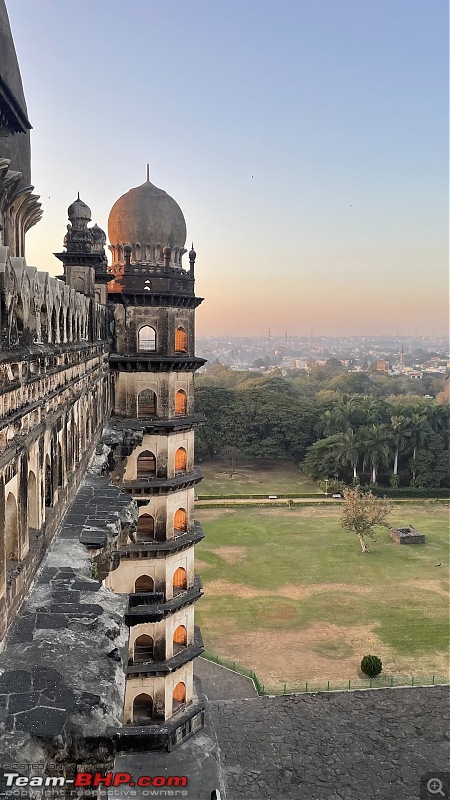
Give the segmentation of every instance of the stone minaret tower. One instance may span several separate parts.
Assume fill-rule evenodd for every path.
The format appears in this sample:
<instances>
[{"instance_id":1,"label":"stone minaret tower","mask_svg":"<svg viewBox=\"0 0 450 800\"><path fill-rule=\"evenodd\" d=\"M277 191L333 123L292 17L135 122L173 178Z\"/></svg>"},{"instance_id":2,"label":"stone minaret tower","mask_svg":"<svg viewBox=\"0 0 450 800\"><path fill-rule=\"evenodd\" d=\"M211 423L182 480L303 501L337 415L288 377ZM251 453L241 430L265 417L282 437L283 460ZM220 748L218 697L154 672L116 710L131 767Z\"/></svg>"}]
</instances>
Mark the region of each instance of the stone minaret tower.
<instances>
[{"instance_id":1,"label":"stone minaret tower","mask_svg":"<svg viewBox=\"0 0 450 800\"><path fill-rule=\"evenodd\" d=\"M194 627L194 603L202 595L200 582L194 575L194 545L204 536L199 525L194 522L194 493L202 474L194 465L194 429L202 420L194 411L194 373L205 361L195 357L194 311L203 299L194 295L195 251L191 249L189 271L182 266L186 233L185 219L175 200L148 181L126 193L112 206L108 226L113 262L110 270L115 279L108 285L109 299L113 312L113 339L111 346L110 364L114 379L114 405L109 442L113 456L113 479L137 500L139 515L135 540L122 543L106 583L114 590L130 594L127 618L130 630L124 717L124 724L139 727L141 736L152 737L159 746L173 746L203 724L203 710L195 695L192 660L204 650L199 630Z\"/></svg>"}]
</instances>

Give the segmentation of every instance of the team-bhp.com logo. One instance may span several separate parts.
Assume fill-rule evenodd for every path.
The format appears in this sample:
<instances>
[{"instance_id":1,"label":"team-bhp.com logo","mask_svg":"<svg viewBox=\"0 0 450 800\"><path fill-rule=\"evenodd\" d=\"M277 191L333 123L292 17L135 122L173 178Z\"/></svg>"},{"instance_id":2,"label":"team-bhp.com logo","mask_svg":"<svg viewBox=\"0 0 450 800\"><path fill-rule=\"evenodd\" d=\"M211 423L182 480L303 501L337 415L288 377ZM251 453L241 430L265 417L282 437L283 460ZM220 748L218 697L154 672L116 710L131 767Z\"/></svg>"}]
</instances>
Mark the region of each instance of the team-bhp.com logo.
<instances>
[{"instance_id":1,"label":"team-bhp.com logo","mask_svg":"<svg viewBox=\"0 0 450 800\"><path fill-rule=\"evenodd\" d=\"M134 780L129 772L109 772L103 775L101 773L85 772L79 773L74 780L63 777L51 776L41 777L43 776L28 777L22 776L18 773L3 773L6 780L6 787L65 787L84 788L113 787L124 786L145 788L152 787L158 787L178 788L187 786L188 780L186 776L140 776Z\"/></svg>"}]
</instances>

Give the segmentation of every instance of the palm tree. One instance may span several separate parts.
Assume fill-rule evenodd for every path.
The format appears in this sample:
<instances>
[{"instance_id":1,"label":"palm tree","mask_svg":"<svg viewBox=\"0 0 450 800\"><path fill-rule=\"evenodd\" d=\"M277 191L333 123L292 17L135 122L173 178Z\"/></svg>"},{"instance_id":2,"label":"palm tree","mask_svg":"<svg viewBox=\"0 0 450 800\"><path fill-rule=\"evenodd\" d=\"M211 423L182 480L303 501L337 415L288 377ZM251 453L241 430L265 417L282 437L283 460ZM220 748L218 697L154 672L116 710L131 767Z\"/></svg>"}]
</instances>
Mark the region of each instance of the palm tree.
<instances>
[{"instance_id":1,"label":"palm tree","mask_svg":"<svg viewBox=\"0 0 450 800\"><path fill-rule=\"evenodd\" d=\"M356 483L358 478L357 469L362 450L360 437L351 428L345 432L341 434L334 447L338 462L344 466L350 464L353 470L353 478Z\"/></svg>"},{"instance_id":2,"label":"palm tree","mask_svg":"<svg viewBox=\"0 0 450 800\"><path fill-rule=\"evenodd\" d=\"M340 401L333 410L332 415L334 422L336 431L347 431L352 428L353 417L355 412L357 409L357 405L354 399L347 396Z\"/></svg>"},{"instance_id":3,"label":"palm tree","mask_svg":"<svg viewBox=\"0 0 450 800\"><path fill-rule=\"evenodd\" d=\"M322 415L316 426L317 432L327 437L335 432L335 428L333 416L332 412L330 410L326 410Z\"/></svg>"},{"instance_id":4,"label":"palm tree","mask_svg":"<svg viewBox=\"0 0 450 800\"><path fill-rule=\"evenodd\" d=\"M450 409L448 405L434 405L429 416L429 423L434 432L439 433L447 433L449 426L449 415Z\"/></svg>"},{"instance_id":5,"label":"palm tree","mask_svg":"<svg viewBox=\"0 0 450 800\"><path fill-rule=\"evenodd\" d=\"M413 486L415 481L415 464L417 449L425 444L431 432L431 428L426 415L425 414L413 413L409 420L409 429L413 444L413 457L412 480Z\"/></svg>"},{"instance_id":6,"label":"palm tree","mask_svg":"<svg viewBox=\"0 0 450 800\"><path fill-rule=\"evenodd\" d=\"M389 457L389 449L387 429L385 425L374 425L369 428L364 429L365 433L365 437L363 441L363 446L371 466L371 484L376 483L378 470L381 463L387 464Z\"/></svg>"},{"instance_id":7,"label":"palm tree","mask_svg":"<svg viewBox=\"0 0 450 800\"><path fill-rule=\"evenodd\" d=\"M410 429L410 420L402 415L397 416L391 416L391 438L394 449L393 475L397 477L398 471L398 462L399 452L404 449L411 436Z\"/></svg>"},{"instance_id":8,"label":"palm tree","mask_svg":"<svg viewBox=\"0 0 450 800\"><path fill-rule=\"evenodd\" d=\"M431 429L426 415L417 413L413 413L409 420L409 426L413 443L413 460L416 460L416 453L417 449L425 444L427 439L429 436Z\"/></svg>"},{"instance_id":9,"label":"palm tree","mask_svg":"<svg viewBox=\"0 0 450 800\"><path fill-rule=\"evenodd\" d=\"M379 401L369 396L364 396L360 402L360 407L363 414L365 418L366 422L373 424L380 423L382 418L382 412Z\"/></svg>"}]
</instances>

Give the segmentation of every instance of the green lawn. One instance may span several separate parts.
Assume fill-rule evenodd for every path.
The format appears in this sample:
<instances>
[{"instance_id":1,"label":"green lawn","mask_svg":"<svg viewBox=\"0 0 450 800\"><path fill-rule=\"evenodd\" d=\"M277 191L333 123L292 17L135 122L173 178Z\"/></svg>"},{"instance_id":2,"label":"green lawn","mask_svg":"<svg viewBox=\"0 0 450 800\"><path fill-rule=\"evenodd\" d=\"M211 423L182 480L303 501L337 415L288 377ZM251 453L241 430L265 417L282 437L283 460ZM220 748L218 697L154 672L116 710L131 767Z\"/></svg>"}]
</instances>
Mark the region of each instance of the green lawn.
<instances>
[{"instance_id":1,"label":"green lawn","mask_svg":"<svg viewBox=\"0 0 450 800\"><path fill-rule=\"evenodd\" d=\"M208 649L223 658L233 659L256 672L264 684L277 688L286 681L291 688L305 680L354 679L358 677L360 659L369 651L381 657L386 675L405 675L446 674L448 640L448 508L425 502L421 505L404 505L393 510L389 522L396 525L412 524L426 535L426 545L399 545L392 541L387 530L381 529L367 556L362 556L357 537L339 528L339 509L318 508L274 509L198 509L196 516L203 526L207 538L196 548L197 568L204 583L205 596L197 607L196 614Z\"/></svg>"},{"instance_id":2,"label":"green lawn","mask_svg":"<svg viewBox=\"0 0 450 800\"><path fill-rule=\"evenodd\" d=\"M231 479L227 473L224 463L219 461L205 461L200 464L204 477L198 489L199 499L204 495L225 495L236 494L244 496L250 494L285 494L290 492L297 493L307 492L323 494L318 485L301 472L292 462L276 461L264 461L239 464L238 469Z\"/></svg>"}]
</instances>

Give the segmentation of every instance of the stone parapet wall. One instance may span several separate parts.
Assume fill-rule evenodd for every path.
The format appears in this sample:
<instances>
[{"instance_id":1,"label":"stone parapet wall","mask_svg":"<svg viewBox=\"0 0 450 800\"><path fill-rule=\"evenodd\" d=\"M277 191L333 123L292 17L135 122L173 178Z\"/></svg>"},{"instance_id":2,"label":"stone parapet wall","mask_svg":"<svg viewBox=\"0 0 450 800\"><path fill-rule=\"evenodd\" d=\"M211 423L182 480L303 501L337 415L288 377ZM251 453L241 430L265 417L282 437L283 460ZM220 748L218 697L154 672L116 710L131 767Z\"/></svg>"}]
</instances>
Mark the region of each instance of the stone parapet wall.
<instances>
[{"instance_id":1,"label":"stone parapet wall","mask_svg":"<svg viewBox=\"0 0 450 800\"><path fill-rule=\"evenodd\" d=\"M105 342L80 342L76 343L21 347L0 354L0 607L1 613L0 640L20 607L49 543L57 531L72 500L109 415L111 404L111 377L108 367L108 349Z\"/></svg>"},{"instance_id":2,"label":"stone parapet wall","mask_svg":"<svg viewBox=\"0 0 450 800\"><path fill-rule=\"evenodd\" d=\"M83 341L94 341L107 338L107 311L106 307L72 288L59 279L26 264L25 258L19 257L12 257L8 247L0 245L0 308L1 350L8 352L13 349L36 344L56 344L79 343Z\"/></svg>"}]
</instances>

